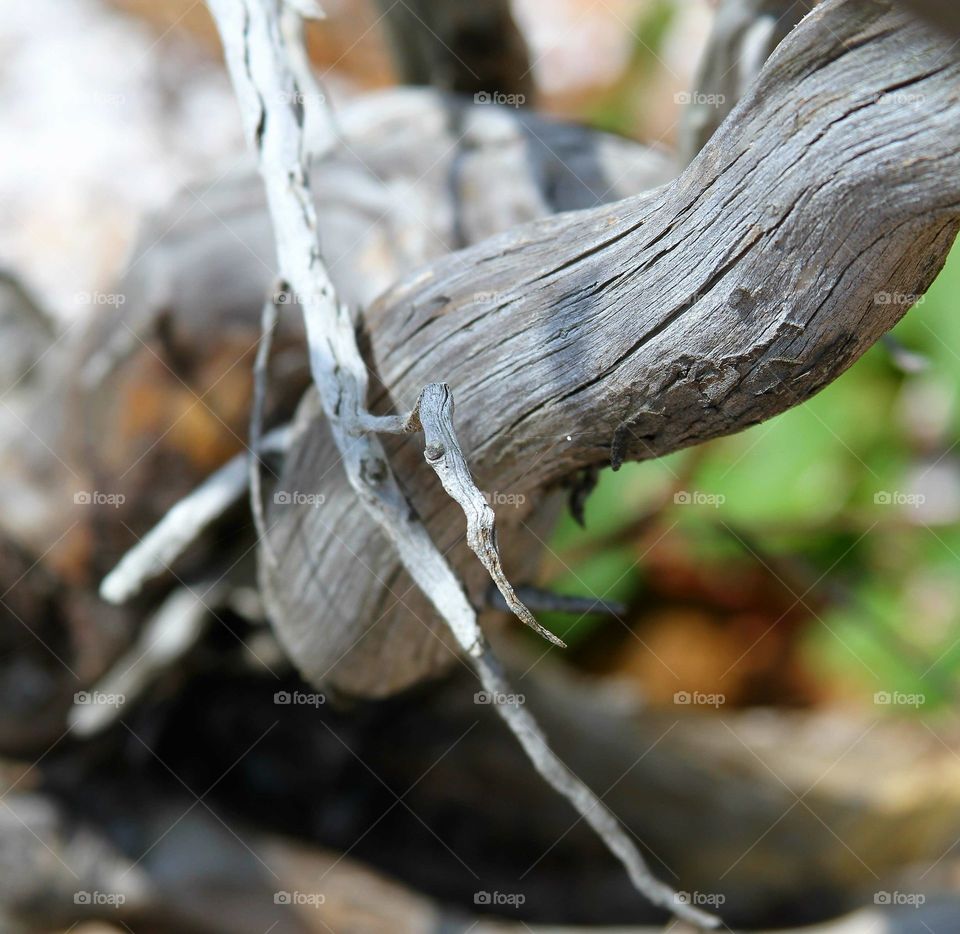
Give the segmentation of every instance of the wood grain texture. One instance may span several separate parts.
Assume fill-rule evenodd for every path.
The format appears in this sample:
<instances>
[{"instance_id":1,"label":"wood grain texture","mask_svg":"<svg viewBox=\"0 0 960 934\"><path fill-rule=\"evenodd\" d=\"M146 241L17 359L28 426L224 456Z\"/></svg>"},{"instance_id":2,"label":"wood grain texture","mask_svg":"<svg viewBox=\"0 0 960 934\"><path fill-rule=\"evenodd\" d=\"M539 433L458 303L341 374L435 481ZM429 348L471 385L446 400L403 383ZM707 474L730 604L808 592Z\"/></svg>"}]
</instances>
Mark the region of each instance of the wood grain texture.
<instances>
[{"instance_id":1,"label":"wood grain texture","mask_svg":"<svg viewBox=\"0 0 960 934\"><path fill-rule=\"evenodd\" d=\"M249 144L256 152L276 241L278 267L284 290L297 297L302 309L312 381L348 481L365 513L391 542L402 567L436 611L488 690L510 693L478 624L477 613L455 572L402 491L378 434L387 433L397 438L420 426L426 439L425 456L446 490L463 508L468 521L467 540L521 620L562 646L517 599L502 570L494 532L494 514L473 482L452 426L453 401L446 386L437 382L423 387L416 409L408 418L380 417L368 410L369 372L357 341L357 321L337 292L321 253L316 206L309 182L309 160L305 132L310 121L304 114L294 62L304 54L291 55L286 46L280 2L207 0L218 26ZM648 900L699 929L719 927L719 919L683 899L653 873L613 813L556 757L532 716L517 703L497 704L496 708L544 779L570 802L623 864L636 890ZM265 535L263 515L258 513L258 538L270 560L260 564L262 589L275 601L278 562ZM288 20L287 32L299 44L303 27ZM273 323L269 314L264 318L264 329L272 335ZM298 69L310 80L308 65Z\"/></svg>"},{"instance_id":2,"label":"wood grain texture","mask_svg":"<svg viewBox=\"0 0 960 934\"><path fill-rule=\"evenodd\" d=\"M937 275L960 223L959 57L948 41L883 0L827 0L802 22L776 51L749 92L688 169L672 183L609 206L549 217L491 238L410 275L371 306L363 321L371 368L382 384L373 401L382 413L411 409L423 384L444 379L457 399L459 437L480 489L524 496L523 508L498 516L507 575L519 582L535 559L536 529L532 522L541 494L583 467L650 458L747 427L802 402L838 376L895 323L909 305L900 297L922 294ZM282 489L323 492L324 508L274 510L272 540L287 575L271 614L295 662L308 677L360 693L387 694L449 665L452 654L443 634L349 494L321 421L308 397L301 418L311 423L279 481ZM415 445L396 441L391 456L413 504L475 593L481 582L462 543L463 523L430 476Z\"/></svg>"},{"instance_id":3,"label":"wood grain texture","mask_svg":"<svg viewBox=\"0 0 960 934\"><path fill-rule=\"evenodd\" d=\"M94 586L177 502L244 446L250 410L250 368L260 333L260 309L274 282L273 238L259 180L248 161L209 184L193 186L147 223L123 280L114 289L124 304L99 306L90 321L76 326L6 398L0 455L4 470L0 546L14 593L7 597L1 695L7 715L0 717L0 750L42 752L64 731L74 692L89 687L135 638L149 607L116 610L93 597ZM671 177L669 157L634 143L504 107L480 106L429 90L407 89L369 95L340 115L346 143L316 166L313 176L322 238L336 285L356 305L366 305L406 271L506 228L551 213L620 197ZM273 425L291 418L309 377L299 309L284 310L272 357L267 419ZM177 577L192 582L233 561L255 544L247 517L234 514L214 536L173 561ZM93 490L124 496L123 505L77 505L75 494ZM23 318L19 304L9 315L11 347L40 346L31 323L21 342L13 326ZM151 587L147 600L159 599L177 580L167 573ZM506 179L494 198L481 197L495 179ZM37 634L62 658L63 665L37 640ZM40 614L43 625L20 625Z\"/></svg>"},{"instance_id":4,"label":"wood grain texture","mask_svg":"<svg viewBox=\"0 0 960 934\"><path fill-rule=\"evenodd\" d=\"M63 535L54 563L88 583L96 581L180 499L244 445L251 401L250 370L260 334L260 313L265 296L275 289L274 240L261 187L250 160L244 159L208 184L192 186L146 222L123 277L113 290L123 302L99 307L44 359L44 389L18 409L1 451L8 482L4 492L3 528L26 550L40 555ZM500 106L480 106L426 89L403 89L367 95L340 115L345 143L317 164L310 178L318 206L321 239L336 287L351 305L365 307L408 270L515 225L556 211L588 206L666 181L674 172L668 155L629 141ZM301 317L293 307L283 315L273 348L267 418L271 425L290 418L309 380ZM71 509L77 487L124 494L123 508ZM479 196L503 177L511 181L492 198ZM93 538L86 520L96 512Z\"/></svg>"}]
</instances>

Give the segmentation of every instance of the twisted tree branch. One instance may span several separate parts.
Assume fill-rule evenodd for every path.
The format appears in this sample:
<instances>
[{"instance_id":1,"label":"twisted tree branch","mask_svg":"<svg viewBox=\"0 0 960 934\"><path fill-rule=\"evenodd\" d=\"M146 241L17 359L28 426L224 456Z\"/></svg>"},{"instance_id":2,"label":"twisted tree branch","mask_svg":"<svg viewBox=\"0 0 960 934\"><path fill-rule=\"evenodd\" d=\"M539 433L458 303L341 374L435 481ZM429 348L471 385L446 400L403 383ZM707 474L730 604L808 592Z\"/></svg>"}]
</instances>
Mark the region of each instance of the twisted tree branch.
<instances>
[{"instance_id":1,"label":"twisted tree branch","mask_svg":"<svg viewBox=\"0 0 960 934\"><path fill-rule=\"evenodd\" d=\"M768 61L759 78L690 167L673 183L612 205L536 221L434 263L389 291L363 316L369 363L379 379L374 408L383 414L409 409L424 383L443 378L458 399L460 443L481 489L510 492L525 505L507 516L516 529L533 528L542 492L584 467L650 458L755 424L807 399L840 374L897 321L939 272L960 223L960 100L956 95L960 61L950 42L885 1L827 0L797 26ZM409 597L400 569L350 504L345 488L329 473L324 479L325 509L293 511L274 527L275 548L291 555L276 612L307 676L367 693L395 689L449 665L449 652L427 611ZM390 457L420 515L473 587L486 587L470 572L450 505L438 495L417 449L395 440ZM305 429L280 478L287 489L310 489L329 462L327 428L304 404ZM326 606L327 624L320 633L312 623L316 605Z\"/></svg>"}]
</instances>

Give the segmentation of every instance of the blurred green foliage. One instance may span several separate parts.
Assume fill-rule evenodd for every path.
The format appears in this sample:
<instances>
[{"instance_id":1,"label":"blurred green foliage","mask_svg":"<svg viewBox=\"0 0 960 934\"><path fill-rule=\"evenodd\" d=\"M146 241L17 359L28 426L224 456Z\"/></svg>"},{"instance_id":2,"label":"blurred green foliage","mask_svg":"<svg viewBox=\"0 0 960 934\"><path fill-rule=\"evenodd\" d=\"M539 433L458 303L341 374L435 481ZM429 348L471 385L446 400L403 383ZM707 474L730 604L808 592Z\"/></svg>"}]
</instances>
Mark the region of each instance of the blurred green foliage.
<instances>
[{"instance_id":1,"label":"blurred green foliage","mask_svg":"<svg viewBox=\"0 0 960 934\"><path fill-rule=\"evenodd\" d=\"M960 321L952 305L960 289L960 252L958 248L923 302L912 309L894 331L897 339L929 360L923 373L903 374L884 345L877 345L840 378L808 402L748 431L652 462L626 465L617 473L606 470L588 504L586 531L567 516L557 530L551 546L560 555L593 544L596 553L560 572L552 584L560 591L621 600L642 597L645 567L635 542L603 544L646 510L660 508L660 523L682 527L699 560L757 562L757 556L731 532L743 531L746 542L761 544L762 553L801 564L815 585L811 593L825 593L828 608L810 612L806 652L810 668L844 684L842 692L872 702L874 692L923 693L927 709L951 699L960 669L960 530L947 501L944 515L928 490L922 513L911 502L882 503L884 492L903 499L916 494L908 476L929 468L960 478L960 455L954 460L953 449L960 436L956 401L960 388ZM572 643L588 638L598 621L557 616L547 620ZM718 504L675 504L673 493L681 476L685 491L721 499Z\"/></svg>"},{"instance_id":2,"label":"blurred green foliage","mask_svg":"<svg viewBox=\"0 0 960 934\"><path fill-rule=\"evenodd\" d=\"M729 562L795 564L809 583L796 594L810 609L802 653L809 668L843 695L871 703L876 692L924 694L926 710L953 699L960 670L960 511L960 393L960 320L952 301L960 291L960 247L926 296L896 327L893 334L906 347L927 359L923 372L904 373L886 345L876 345L843 376L806 403L746 432L653 462L626 465L617 473L604 471L587 507L587 530L581 530L569 516L562 521L552 541L551 587L561 592L643 604L646 571L641 542L622 533L639 516L652 511L663 529L677 524L698 561L716 564L719 575ZM675 0L654 0L633 26L634 47L630 65L622 78L584 117L599 128L630 134L660 66L659 56L677 11ZM544 621L573 645L589 640L600 623L598 618L545 614ZM723 499L719 505L677 505L672 498L682 477L682 489ZM919 490L928 497L921 510L911 502L883 503L883 495L910 497Z\"/></svg>"},{"instance_id":3,"label":"blurred green foliage","mask_svg":"<svg viewBox=\"0 0 960 934\"><path fill-rule=\"evenodd\" d=\"M652 0L643 10L633 29L634 40L629 64L622 77L584 117L585 121L600 129L629 136L635 129L636 115L648 84L662 63L659 54L669 30L675 19L677 11L674 0Z\"/></svg>"}]
</instances>

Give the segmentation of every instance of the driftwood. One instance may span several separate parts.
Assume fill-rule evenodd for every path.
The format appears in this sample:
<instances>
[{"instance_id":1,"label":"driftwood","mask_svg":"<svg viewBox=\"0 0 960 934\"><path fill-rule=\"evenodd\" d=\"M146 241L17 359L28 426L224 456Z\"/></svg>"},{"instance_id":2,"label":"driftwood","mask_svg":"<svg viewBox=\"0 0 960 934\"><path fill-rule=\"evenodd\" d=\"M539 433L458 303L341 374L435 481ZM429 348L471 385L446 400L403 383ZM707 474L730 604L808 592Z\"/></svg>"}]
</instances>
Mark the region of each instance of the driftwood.
<instances>
[{"instance_id":1,"label":"driftwood","mask_svg":"<svg viewBox=\"0 0 960 934\"><path fill-rule=\"evenodd\" d=\"M382 385L374 390L376 412L409 411L424 383L443 378L457 398L458 433L478 486L524 504L498 516L506 550L515 528L530 527L541 493L584 468L656 456L746 427L799 403L836 377L889 329L938 273L960 223L959 155L956 135L958 58L948 41L882 2L831 0L812 12L779 47L748 94L690 167L674 183L609 207L546 218L429 265L391 290L367 311L362 322L370 366ZM426 605L412 590L390 550L359 509L338 469L325 425L308 394L299 418L308 428L286 462L277 489L323 494L324 508L271 508L271 548L285 557L270 614L296 663L309 678L359 693L388 693L449 666L456 653ZM463 522L438 490L415 445L396 441L389 454L408 496L475 596L483 583L461 542ZM519 576L507 555L507 574Z\"/></svg>"},{"instance_id":2,"label":"driftwood","mask_svg":"<svg viewBox=\"0 0 960 934\"><path fill-rule=\"evenodd\" d=\"M428 517L434 541L445 554L458 544L454 517L444 505L410 492L417 465L411 446L395 440L390 456L367 433L428 424L420 389L459 364L458 387L491 389L522 372L527 383L520 412L513 395L469 423L465 462L449 419L435 427L426 455L461 504L476 496L466 463L498 470L493 488L537 509L540 492L578 470L595 467L604 445L614 468L625 458L656 454L745 426L801 400L837 374L898 318L904 303L878 300L879 286L915 296L930 284L956 231L955 207L922 195L935 173L904 173L909 195L884 202L880 236L838 263L836 231L805 227L832 208L843 221L843 199L870 174L817 145L839 124L846 131L842 153L859 143L897 162L883 174L905 170L897 151L907 137L895 136L883 148L870 145L879 131L901 119L927 117L926 131L936 134L950 106L918 114L917 98L943 95L958 63L939 64L951 51L942 40L889 9L836 1L810 15L767 65L749 94L686 173L669 186L615 206L515 230L432 267L389 291L363 318L370 369L378 377L372 414L366 413L367 376L350 332L351 323L315 250L315 216L299 161L299 111L276 104L288 79L271 71L248 30L266 47L270 32L250 10L241 30L224 29L232 71L257 144L280 237L280 266L304 305L313 374L322 398L309 395L298 420L294 447L277 485L275 503L292 509L272 511L260 577L267 608L288 651L309 678L357 693L386 693L448 665L454 646L477 659L483 685L493 692L503 685L485 655L472 609L415 517ZM547 778L569 796L627 863L635 882L663 906L670 894L656 887L612 819L553 759L532 719L518 706L505 716ZM895 75L879 80L874 59L892 34L918 51ZM403 598L397 558L450 628L433 627ZM778 94L815 102L786 138L771 127ZM634 278L648 273L641 287L665 304L631 334L623 309L637 298ZM830 182L822 187L782 170L783 157L800 164L813 153ZM862 311L868 303L885 307L859 331L831 319L853 303ZM341 458L372 522L353 509L336 462ZM477 604L480 577L466 565L462 547L454 555ZM743 209L748 185L772 198L767 210ZM478 528L485 528L488 553L495 544L490 523L468 527L467 543L480 553ZM923 85L892 117L883 103L904 104L887 92ZM367 547L377 524L399 550ZM331 573L337 552L359 560L342 573ZM501 331L484 345L479 323L493 320ZM851 269L858 275L849 295L836 287ZM824 265L820 277L797 272L803 262ZM317 605L340 618L316 627ZM823 105L830 88L855 87L851 101L836 93ZM446 480L456 475L471 491L465 499ZM705 315L726 317L708 333L701 323ZM673 355L665 377L656 383L664 352ZM544 418L558 430L545 451ZM496 554L483 563L504 583ZM332 475L329 491L316 485L316 474ZM949 164L950 145L941 144L935 155ZM882 254L884 269L862 270ZM707 239L712 252L705 258L696 251ZM391 465L408 486L401 492ZM628 267L609 277L609 266Z\"/></svg>"}]
</instances>

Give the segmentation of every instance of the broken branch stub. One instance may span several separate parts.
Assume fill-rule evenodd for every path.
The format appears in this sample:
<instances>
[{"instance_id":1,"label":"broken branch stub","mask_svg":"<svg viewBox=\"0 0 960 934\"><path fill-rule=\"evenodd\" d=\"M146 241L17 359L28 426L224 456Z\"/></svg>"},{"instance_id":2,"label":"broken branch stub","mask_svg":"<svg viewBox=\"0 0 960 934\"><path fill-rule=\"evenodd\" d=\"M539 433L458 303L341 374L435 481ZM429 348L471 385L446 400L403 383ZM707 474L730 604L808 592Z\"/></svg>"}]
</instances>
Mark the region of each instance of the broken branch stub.
<instances>
[{"instance_id":1,"label":"broken branch stub","mask_svg":"<svg viewBox=\"0 0 960 934\"><path fill-rule=\"evenodd\" d=\"M434 383L425 387L418 402L417 415L425 437L424 458L438 476L445 492L461 506L467 521L467 542L487 570L509 608L521 621L555 645L565 649L565 643L540 624L519 598L503 571L497 543L494 511L475 484L453 428L454 401L448 386L442 383Z\"/></svg>"}]
</instances>

